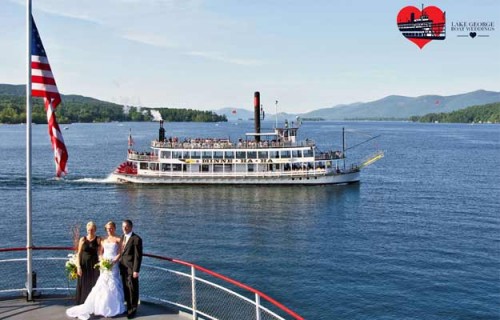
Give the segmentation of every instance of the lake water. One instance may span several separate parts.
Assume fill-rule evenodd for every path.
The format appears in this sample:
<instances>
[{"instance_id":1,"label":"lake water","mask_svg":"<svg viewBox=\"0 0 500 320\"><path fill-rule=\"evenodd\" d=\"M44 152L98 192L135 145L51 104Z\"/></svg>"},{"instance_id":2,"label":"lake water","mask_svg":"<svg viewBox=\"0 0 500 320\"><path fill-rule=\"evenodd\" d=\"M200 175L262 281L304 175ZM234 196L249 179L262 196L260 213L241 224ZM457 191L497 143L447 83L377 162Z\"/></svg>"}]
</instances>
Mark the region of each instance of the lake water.
<instances>
[{"instance_id":1,"label":"lake water","mask_svg":"<svg viewBox=\"0 0 500 320\"><path fill-rule=\"evenodd\" d=\"M193 262L243 282L269 295L308 319L500 319L500 125L422 124L394 122L305 122L299 132L302 138L313 138L324 151L329 143L341 148L341 127L346 126L349 146L353 146L372 135L382 135L376 139L352 149L347 155L361 158L381 147L387 156L362 172L360 184L344 186L275 187L153 186L118 185L110 182L108 176L126 157L129 128L139 150L147 150L150 140L158 136L158 123L71 124L63 133L69 152L68 175L65 181L55 181L53 160L45 125L33 125L33 245L71 246L71 226L81 224L83 233L85 224L91 218L101 227L108 220L133 219L137 233L143 237L146 252L173 257ZM26 245L25 206L25 125L0 125L0 207L2 247L22 247ZM226 137L236 139L253 130L251 122L233 123L166 123L167 136ZM264 122L263 129L269 129L273 122Z\"/></svg>"}]
</instances>

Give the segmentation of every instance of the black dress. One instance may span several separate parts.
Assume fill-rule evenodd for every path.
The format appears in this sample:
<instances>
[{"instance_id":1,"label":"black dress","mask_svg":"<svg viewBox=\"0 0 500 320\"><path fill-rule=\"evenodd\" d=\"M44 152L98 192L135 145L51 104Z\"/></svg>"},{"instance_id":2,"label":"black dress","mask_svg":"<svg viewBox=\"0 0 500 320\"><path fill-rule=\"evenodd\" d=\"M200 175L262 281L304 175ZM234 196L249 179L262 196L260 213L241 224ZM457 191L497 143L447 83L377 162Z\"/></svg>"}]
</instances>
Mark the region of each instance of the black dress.
<instances>
[{"instance_id":1,"label":"black dress","mask_svg":"<svg viewBox=\"0 0 500 320\"><path fill-rule=\"evenodd\" d=\"M80 260L80 264L82 272L81 277L78 277L76 291L76 304L83 304L92 289L96 283L100 273L98 268L93 268L98 262L98 237L95 237L92 241L88 241L86 237L84 237L84 242L82 246L82 251Z\"/></svg>"}]
</instances>

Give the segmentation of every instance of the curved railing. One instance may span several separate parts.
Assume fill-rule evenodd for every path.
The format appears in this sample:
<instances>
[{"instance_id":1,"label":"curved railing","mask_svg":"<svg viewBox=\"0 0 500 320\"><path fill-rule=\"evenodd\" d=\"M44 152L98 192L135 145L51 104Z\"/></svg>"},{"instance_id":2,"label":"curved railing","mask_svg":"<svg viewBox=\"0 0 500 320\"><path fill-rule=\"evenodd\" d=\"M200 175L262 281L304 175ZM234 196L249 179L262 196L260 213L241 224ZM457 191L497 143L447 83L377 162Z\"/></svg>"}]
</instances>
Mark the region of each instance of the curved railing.
<instances>
[{"instance_id":1,"label":"curved railing","mask_svg":"<svg viewBox=\"0 0 500 320\"><path fill-rule=\"evenodd\" d=\"M164 304L183 312L189 312L195 320L199 317L213 319L303 319L301 316L267 295L251 287L225 276L195 264L177 259L145 253L141 270L141 300ZM32 247L33 289L33 296L56 293L70 296L74 295L75 281L68 280L64 266L68 258L65 254L74 252L72 247ZM27 248L6 248L0 250L0 297L15 293L26 294L26 259L24 255ZM56 254L64 251L64 255Z\"/></svg>"}]
</instances>

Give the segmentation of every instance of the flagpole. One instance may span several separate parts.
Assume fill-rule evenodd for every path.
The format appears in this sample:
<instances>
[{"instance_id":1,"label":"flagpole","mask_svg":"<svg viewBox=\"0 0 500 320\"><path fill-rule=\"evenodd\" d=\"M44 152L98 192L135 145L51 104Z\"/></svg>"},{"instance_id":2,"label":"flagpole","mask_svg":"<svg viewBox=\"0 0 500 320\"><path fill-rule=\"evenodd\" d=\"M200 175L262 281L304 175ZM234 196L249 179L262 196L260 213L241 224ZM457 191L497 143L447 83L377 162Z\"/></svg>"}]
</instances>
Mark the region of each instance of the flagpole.
<instances>
[{"instance_id":1,"label":"flagpole","mask_svg":"<svg viewBox=\"0 0 500 320\"><path fill-rule=\"evenodd\" d=\"M33 288L32 267L32 140L32 123L31 100L31 48L32 28L31 17L32 5L31 0L27 0L26 24L27 34L27 70L26 93L26 194L26 220L27 234L26 241L27 263L27 279L26 283L27 297L27 301L32 301Z\"/></svg>"}]
</instances>

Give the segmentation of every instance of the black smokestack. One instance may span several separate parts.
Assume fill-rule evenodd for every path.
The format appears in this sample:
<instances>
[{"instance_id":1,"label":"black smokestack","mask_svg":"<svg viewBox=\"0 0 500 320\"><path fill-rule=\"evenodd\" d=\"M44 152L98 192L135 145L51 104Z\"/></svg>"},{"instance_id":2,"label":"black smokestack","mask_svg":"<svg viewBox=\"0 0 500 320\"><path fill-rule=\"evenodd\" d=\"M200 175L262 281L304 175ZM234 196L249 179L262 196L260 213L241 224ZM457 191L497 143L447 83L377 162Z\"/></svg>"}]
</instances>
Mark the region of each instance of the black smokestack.
<instances>
[{"instance_id":1,"label":"black smokestack","mask_svg":"<svg viewBox=\"0 0 500 320\"><path fill-rule=\"evenodd\" d=\"M254 95L254 117L255 129L255 133L260 133L260 125L261 127L260 120L260 94L259 92L255 92ZM260 137L261 136L257 135L255 137L256 142L260 142Z\"/></svg>"},{"instance_id":2,"label":"black smokestack","mask_svg":"<svg viewBox=\"0 0 500 320\"><path fill-rule=\"evenodd\" d=\"M160 120L159 138L160 143L161 142L164 142L165 138L165 129L163 127L163 120Z\"/></svg>"}]
</instances>

